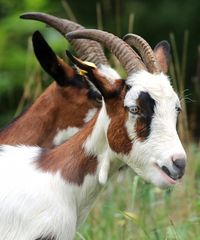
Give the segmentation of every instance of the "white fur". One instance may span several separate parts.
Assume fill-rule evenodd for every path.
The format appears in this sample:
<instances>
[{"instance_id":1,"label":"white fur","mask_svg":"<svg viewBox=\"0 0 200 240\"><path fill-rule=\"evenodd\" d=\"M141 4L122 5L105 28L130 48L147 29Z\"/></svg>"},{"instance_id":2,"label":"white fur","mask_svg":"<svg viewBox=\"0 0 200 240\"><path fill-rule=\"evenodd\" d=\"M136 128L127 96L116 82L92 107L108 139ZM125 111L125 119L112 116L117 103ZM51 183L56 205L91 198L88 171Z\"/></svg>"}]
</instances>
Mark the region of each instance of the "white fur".
<instances>
[{"instance_id":1,"label":"white fur","mask_svg":"<svg viewBox=\"0 0 200 240\"><path fill-rule=\"evenodd\" d=\"M133 104L133 102L137 99L138 95L141 91L148 92L152 98L156 101L160 102L164 100L165 102L169 100L170 102L171 100L173 104L175 103L179 103L178 97L176 93L174 91L170 83L169 79L166 75L162 73L158 74L152 74L145 71L140 71L142 72L134 73L135 74L129 76L126 82L129 86L133 86L132 87L128 92L126 95L125 100L125 106L129 106Z\"/></svg>"},{"instance_id":2,"label":"white fur","mask_svg":"<svg viewBox=\"0 0 200 240\"><path fill-rule=\"evenodd\" d=\"M41 149L38 147L24 147L26 146L14 147L5 145L1 147L0 160L0 234L2 240L34 240L39 237L44 236L55 235L57 240L72 240L74 236L76 229L84 220L87 216L98 191L99 191L97 176L89 175L85 177L83 185L79 186L65 182L58 172L55 174L41 172L36 167L34 162L40 155Z\"/></svg>"},{"instance_id":3,"label":"white fur","mask_svg":"<svg viewBox=\"0 0 200 240\"><path fill-rule=\"evenodd\" d=\"M116 79L121 79L120 75L115 71L117 70L115 70L108 65L100 65L99 70L106 78L110 83L114 84L116 81Z\"/></svg>"},{"instance_id":4,"label":"white fur","mask_svg":"<svg viewBox=\"0 0 200 240\"><path fill-rule=\"evenodd\" d=\"M53 145L56 146L60 145L61 144L70 138L77 133L80 129L81 128L73 127L68 127L67 129L59 130L55 136L53 140Z\"/></svg>"},{"instance_id":5,"label":"white fur","mask_svg":"<svg viewBox=\"0 0 200 240\"><path fill-rule=\"evenodd\" d=\"M101 155L100 154L99 160L100 158L99 174L99 183L103 185L107 182L108 177L110 168L110 162L109 153L110 152L106 151Z\"/></svg>"},{"instance_id":6,"label":"white fur","mask_svg":"<svg viewBox=\"0 0 200 240\"><path fill-rule=\"evenodd\" d=\"M88 122L93 118L97 111L97 108L92 108L91 110L90 108L86 114L85 119L84 117L84 122L87 123Z\"/></svg>"},{"instance_id":7,"label":"white fur","mask_svg":"<svg viewBox=\"0 0 200 240\"><path fill-rule=\"evenodd\" d=\"M107 114L104 101L102 101L102 107L98 116L96 123L90 136L89 135L83 146L88 154L98 154L96 155L102 154L105 150L107 146L107 143L105 135L107 128L109 124L110 120Z\"/></svg>"},{"instance_id":8,"label":"white fur","mask_svg":"<svg viewBox=\"0 0 200 240\"><path fill-rule=\"evenodd\" d=\"M127 156L123 157L126 163L130 166L141 176L145 179L160 187L164 187L168 185L163 178L155 165L161 166L165 165L173 172L172 156L176 155L180 155L186 158L186 155L176 131L176 124L177 114L175 109L177 105L180 105L178 97L174 91L167 76L162 73L154 75L144 71L143 71L129 77L127 82L132 87L126 95L124 103L125 106L129 107L136 104L136 100L141 91L148 92L150 95L156 102L155 112L152 121L150 134L146 141L142 142L135 139L136 135L133 125L134 126L137 118L130 114L126 123L126 127L130 138L133 142L133 147L131 153Z\"/></svg>"},{"instance_id":9,"label":"white fur","mask_svg":"<svg viewBox=\"0 0 200 240\"><path fill-rule=\"evenodd\" d=\"M106 111L105 103L103 100L102 105L102 107L98 116L96 123L90 136L88 136L88 137L83 145L83 147L87 153L92 155L96 155L99 163L97 171L98 179L99 183L103 185L107 182L109 175L111 175L119 168L115 166L119 162L115 159L115 163L112 163L112 169L110 169L110 163L115 157L115 153L110 149L107 138L107 130L110 123L110 119Z\"/></svg>"}]
</instances>

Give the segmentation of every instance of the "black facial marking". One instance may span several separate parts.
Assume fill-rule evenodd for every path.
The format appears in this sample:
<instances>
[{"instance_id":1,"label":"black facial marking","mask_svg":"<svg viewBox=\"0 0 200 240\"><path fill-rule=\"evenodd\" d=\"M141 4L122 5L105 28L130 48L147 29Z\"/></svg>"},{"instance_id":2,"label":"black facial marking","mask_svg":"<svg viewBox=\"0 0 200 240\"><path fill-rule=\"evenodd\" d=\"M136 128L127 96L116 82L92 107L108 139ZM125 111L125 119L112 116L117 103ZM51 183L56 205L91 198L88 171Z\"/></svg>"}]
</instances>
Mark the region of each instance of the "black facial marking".
<instances>
[{"instance_id":1,"label":"black facial marking","mask_svg":"<svg viewBox=\"0 0 200 240\"><path fill-rule=\"evenodd\" d=\"M141 92L137 100L137 105L138 105L140 109L140 113L137 119L136 124L136 130L137 136L141 141L145 140L149 136L151 128L150 130L150 128L153 115L154 114L155 100L151 98L151 96L146 92Z\"/></svg>"}]
</instances>

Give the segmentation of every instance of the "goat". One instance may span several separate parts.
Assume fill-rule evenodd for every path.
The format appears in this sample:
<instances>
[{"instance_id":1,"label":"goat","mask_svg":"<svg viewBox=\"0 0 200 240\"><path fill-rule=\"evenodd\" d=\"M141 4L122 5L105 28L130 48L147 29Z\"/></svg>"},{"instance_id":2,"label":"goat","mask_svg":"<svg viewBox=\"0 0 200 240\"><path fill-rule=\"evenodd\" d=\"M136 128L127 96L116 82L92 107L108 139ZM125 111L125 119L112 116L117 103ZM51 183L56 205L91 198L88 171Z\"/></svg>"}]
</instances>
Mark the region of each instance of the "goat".
<instances>
[{"instance_id":1,"label":"goat","mask_svg":"<svg viewBox=\"0 0 200 240\"><path fill-rule=\"evenodd\" d=\"M168 49L164 48L162 43L158 45L155 51L143 56L150 65L152 70L149 70L136 53L124 41L109 33L98 30L80 30L68 34L67 38L87 38L100 41L114 53L128 73L126 81L119 79L112 83L96 68L88 65L68 53L69 58L82 69L87 71L87 75L103 96L102 106L99 112L75 135L66 142L52 149L44 149L39 147L15 146L2 145L0 149L0 234L2 239L15 240L27 239L31 240L40 239L72 240L77 229L87 216L98 193L109 177L117 171L122 162L126 163L139 175L156 186L163 188L175 185L184 173L186 161L186 155L176 131L176 123L180 105L178 97L171 86L168 78L159 66L167 68L166 53Z\"/></svg>"},{"instance_id":2,"label":"goat","mask_svg":"<svg viewBox=\"0 0 200 240\"><path fill-rule=\"evenodd\" d=\"M8 144L15 145L19 144L34 145L38 145L42 147L51 147L60 144L69 138L74 134L88 121L89 121L96 112L101 106L101 95L89 85L84 76L82 76L69 66L61 59L57 57L53 51L48 45L39 32L35 32L33 35L33 45L35 54L42 67L49 75L55 79L55 82L49 86L46 90L29 109L0 132L0 144ZM87 40L82 42L78 40L72 41L72 42L80 57L88 61L92 60L96 64L102 64L102 72L104 72L112 78L120 77L116 71L109 67L101 47L97 42ZM75 29L82 29L83 27L71 21L56 18L57 19L53 22L57 24L57 30L62 31L66 33ZM20 17L25 18L32 16L36 18L41 18L41 13L27 13ZM48 22L53 18L55 18L49 15L42 15L43 19Z\"/></svg>"}]
</instances>

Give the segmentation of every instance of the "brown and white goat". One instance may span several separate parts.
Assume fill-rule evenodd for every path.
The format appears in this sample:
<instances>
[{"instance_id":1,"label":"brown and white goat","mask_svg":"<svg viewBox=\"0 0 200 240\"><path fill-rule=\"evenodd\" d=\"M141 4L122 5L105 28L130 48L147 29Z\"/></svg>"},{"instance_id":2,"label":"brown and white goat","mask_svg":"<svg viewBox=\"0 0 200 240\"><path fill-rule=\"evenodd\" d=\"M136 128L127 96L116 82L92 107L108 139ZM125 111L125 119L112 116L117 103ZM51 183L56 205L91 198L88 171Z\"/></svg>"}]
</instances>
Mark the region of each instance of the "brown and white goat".
<instances>
[{"instance_id":1,"label":"brown and white goat","mask_svg":"<svg viewBox=\"0 0 200 240\"><path fill-rule=\"evenodd\" d=\"M68 37L88 37L100 41L113 51L129 75L126 81L120 80L110 83L106 78L97 68L89 67L77 59L70 56L71 59L88 72L88 76L101 93L104 99L100 111L77 134L61 145L52 149L45 149L37 147L31 147L21 146L17 147L2 145L0 149L0 234L2 239L12 240L31 239L29 240L42 239L72 240L78 227L88 214L97 195L101 188L101 184L106 182L110 175L117 171L122 162L126 163L137 173L148 181L159 187L168 187L175 184L184 174L186 156L176 131L176 123L180 105L178 98L170 84L169 79L157 65L166 67L165 50L162 43L156 48L155 57L153 53L149 56L144 56L150 64L151 70L147 69L140 59L128 45L120 39L108 33L96 30L72 32Z\"/></svg>"},{"instance_id":2,"label":"brown and white goat","mask_svg":"<svg viewBox=\"0 0 200 240\"><path fill-rule=\"evenodd\" d=\"M75 69L72 68L61 59L57 57L50 47L48 45L39 32L35 32L33 36L33 45L35 54L43 69L55 80L34 103L29 109L0 132L0 144L6 144L15 145L19 144L34 145L38 145L42 147L49 147L58 145L68 139L74 134L88 121L89 121L96 112L101 106L101 94L89 85L84 76L76 73ZM72 42L77 53L82 59L90 61L92 60L97 66L101 65L101 70L112 79L117 77L120 78L116 71L110 68L107 62L102 49L99 43L93 41L83 40L85 41L76 40ZM22 15L22 18L34 18L45 22L54 27L60 32L66 33L75 29L83 29L83 27L73 22L57 18L46 14L38 13L29 13ZM54 20L52 24L52 19Z\"/></svg>"}]
</instances>

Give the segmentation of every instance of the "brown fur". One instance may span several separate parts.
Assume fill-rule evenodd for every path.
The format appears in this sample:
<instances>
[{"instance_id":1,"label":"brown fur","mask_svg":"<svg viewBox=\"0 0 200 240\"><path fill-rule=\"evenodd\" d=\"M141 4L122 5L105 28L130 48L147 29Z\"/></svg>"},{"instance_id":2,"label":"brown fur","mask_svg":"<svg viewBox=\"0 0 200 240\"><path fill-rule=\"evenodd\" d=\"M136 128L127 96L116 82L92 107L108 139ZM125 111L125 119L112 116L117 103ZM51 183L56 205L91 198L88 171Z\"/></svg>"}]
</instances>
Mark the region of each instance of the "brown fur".
<instances>
[{"instance_id":1,"label":"brown fur","mask_svg":"<svg viewBox=\"0 0 200 240\"><path fill-rule=\"evenodd\" d=\"M59 129L64 129L69 126L82 127L84 123L83 120L88 110L91 108L99 106L94 100L89 100L87 96L88 90L87 88L82 88L80 89L72 86L64 87L59 87L56 83L52 83L48 88L24 114L19 118L11 124L0 133L0 144L6 144L15 145L19 144L34 145L38 145L42 147L51 147L53 139Z\"/></svg>"},{"instance_id":2,"label":"brown fur","mask_svg":"<svg viewBox=\"0 0 200 240\"><path fill-rule=\"evenodd\" d=\"M85 127L72 138L65 143L51 150L47 150L43 152L40 159L37 163L38 167L44 171L56 173L58 171L60 171L62 176L67 181L80 185L84 182L84 177L88 174L93 174L96 172L97 164L97 158L98 157L86 154L83 148L83 145L87 138L91 133L94 125L96 121L97 114Z\"/></svg>"},{"instance_id":3,"label":"brown fur","mask_svg":"<svg viewBox=\"0 0 200 240\"><path fill-rule=\"evenodd\" d=\"M92 81L100 91L104 97L105 98L111 98L119 95L124 85L124 81L120 80L121 79L116 79L114 83L112 84L110 84L109 80L97 69L92 69L90 73L88 74L90 77L90 81Z\"/></svg>"},{"instance_id":4,"label":"brown fur","mask_svg":"<svg viewBox=\"0 0 200 240\"><path fill-rule=\"evenodd\" d=\"M106 105L108 114L111 119L107 134L109 144L112 150L116 152L117 153L128 154L132 148L132 143L128 135L125 125L127 118L128 114L126 110L123 105L125 93L125 88L118 97L109 100Z\"/></svg>"}]
</instances>

